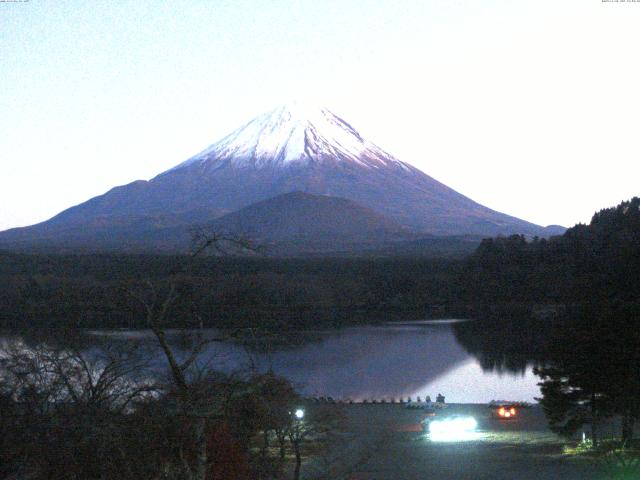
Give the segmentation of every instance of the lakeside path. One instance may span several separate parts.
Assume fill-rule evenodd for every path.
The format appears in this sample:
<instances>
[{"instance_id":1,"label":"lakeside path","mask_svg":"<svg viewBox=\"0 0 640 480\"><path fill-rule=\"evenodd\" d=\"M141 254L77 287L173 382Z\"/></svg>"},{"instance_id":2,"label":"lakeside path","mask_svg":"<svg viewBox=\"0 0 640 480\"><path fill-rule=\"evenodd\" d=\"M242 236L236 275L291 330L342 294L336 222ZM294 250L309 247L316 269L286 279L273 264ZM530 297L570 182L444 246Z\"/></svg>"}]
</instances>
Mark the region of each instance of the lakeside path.
<instances>
[{"instance_id":1,"label":"lakeside path","mask_svg":"<svg viewBox=\"0 0 640 480\"><path fill-rule=\"evenodd\" d=\"M425 413L418 410L409 410L398 404L357 404L353 405L336 405L342 416L343 431L332 438L330 450L304 464L302 471L304 479L371 480L541 480L549 479L584 480L603 478L589 461L571 459L562 455L563 441L549 430L542 409L538 406L522 410L518 419L508 421L493 419L486 405L472 405L450 404L440 415L471 415L478 421L479 438L470 441L454 442L432 442L421 430L420 422Z\"/></svg>"}]
</instances>

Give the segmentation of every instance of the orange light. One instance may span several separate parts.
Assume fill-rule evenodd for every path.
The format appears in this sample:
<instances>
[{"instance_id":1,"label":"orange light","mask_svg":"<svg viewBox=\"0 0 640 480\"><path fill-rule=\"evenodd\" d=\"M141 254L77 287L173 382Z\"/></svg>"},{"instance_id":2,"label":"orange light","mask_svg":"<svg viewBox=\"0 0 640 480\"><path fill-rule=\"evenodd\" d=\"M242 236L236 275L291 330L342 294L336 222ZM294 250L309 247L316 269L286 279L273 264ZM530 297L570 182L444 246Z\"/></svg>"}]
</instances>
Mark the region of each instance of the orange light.
<instances>
[{"instance_id":1,"label":"orange light","mask_svg":"<svg viewBox=\"0 0 640 480\"><path fill-rule=\"evenodd\" d=\"M499 416L505 416L505 409L504 407L500 407L498 412Z\"/></svg>"},{"instance_id":2,"label":"orange light","mask_svg":"<svg viewBox=\"0 0 640 480\"><path fill-rule=\"evenodd\" d=\"M513 406L510 410L511 415L515 415L516 413L515 407L514 409Z\"/></svg>"}]
</instances>

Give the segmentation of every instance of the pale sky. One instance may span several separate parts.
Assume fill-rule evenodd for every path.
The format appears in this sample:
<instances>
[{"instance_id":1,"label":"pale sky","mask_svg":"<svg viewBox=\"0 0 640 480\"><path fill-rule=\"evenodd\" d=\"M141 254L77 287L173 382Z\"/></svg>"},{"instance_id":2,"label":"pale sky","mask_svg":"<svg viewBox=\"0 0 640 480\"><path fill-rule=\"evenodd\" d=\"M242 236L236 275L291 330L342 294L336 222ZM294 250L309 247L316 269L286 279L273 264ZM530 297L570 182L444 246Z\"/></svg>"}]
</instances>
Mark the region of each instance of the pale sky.
<instances>
[{"instance_id":1,"label":"pale sky","mask_svg":"<svg viewBox=\"0 0 640 480\"><path fill-rule=\"evenodd\" d=\"M486 206L543 225L588 222L593 212L640 194L640 2L607 2L600 0L395 0L383 1L313 0L105 1L30 0L25 2L0 2L0 230L40 222L70 206L137 179L148 179L197 153L254 116L293 98L326 105L381 148Z\"/></svg>"}]
</instances>

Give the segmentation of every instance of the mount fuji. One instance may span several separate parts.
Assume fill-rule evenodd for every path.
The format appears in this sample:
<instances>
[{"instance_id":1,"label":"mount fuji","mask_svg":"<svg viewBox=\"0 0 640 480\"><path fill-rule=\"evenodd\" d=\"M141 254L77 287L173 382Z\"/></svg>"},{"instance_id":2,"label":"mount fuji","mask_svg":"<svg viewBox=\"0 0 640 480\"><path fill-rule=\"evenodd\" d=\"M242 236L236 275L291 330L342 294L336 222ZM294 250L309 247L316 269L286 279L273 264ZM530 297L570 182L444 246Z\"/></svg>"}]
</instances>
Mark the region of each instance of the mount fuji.
<instances>
[{"instance_id":1,"label":"mount fuji","mask_svg":"<svg viewBox=\"0 0 640 480\"><path fill-rule=\"evenodd\" d=\"M245 225L250 230L267 226L275 208L245 209L250 205L293 192L308 194L284 196L287 202L305 201L305 206L312 212L317 201L319 208L327 208L322 197L338 197L344 201L335 202L332 207L339 218L352 218L358 212L367 212L369 231L357 233L356 238L391 229L395 240L408 240L423 236L491 236L514 233L543 236L562 233L562 227L542 227L487 208L446 186L409 164L395 158L364 138L346 121L324 108L311 108L296 103L280 107L257 117L191 158L147 181L140 180L118 187L62 212L49 220L30 227L12 229L0 233L0 247L21 249L122 250L128 251L181 250L186 249L189 228L195 225ZM331 230L332 220L326 216L324 240L349 236L345 229ZM315 232L303 215L297 215L298 225L281 231ZM242 211L249 211L256 223L252 228ZM348 215L337 212L342 208L350 208ZM256 212L262 212L264 218L256 219ZM281 200L273 205L284 208ZM374 218L381 224L374 227Z\"/></svg>"}]
</instances>

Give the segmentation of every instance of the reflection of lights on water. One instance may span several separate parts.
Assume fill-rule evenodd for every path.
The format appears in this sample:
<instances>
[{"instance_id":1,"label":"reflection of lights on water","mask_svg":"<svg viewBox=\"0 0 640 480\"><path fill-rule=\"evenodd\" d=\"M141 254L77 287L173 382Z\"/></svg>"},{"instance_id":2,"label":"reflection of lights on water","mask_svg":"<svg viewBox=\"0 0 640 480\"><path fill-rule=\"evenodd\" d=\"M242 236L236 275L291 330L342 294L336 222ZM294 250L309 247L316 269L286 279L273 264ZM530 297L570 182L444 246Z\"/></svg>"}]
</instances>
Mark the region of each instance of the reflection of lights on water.
<instances>
[{"instance_id":1,"label":"reflection of lights on water","mask_svg":"<svg viewBox=\"0 0 640 480\"><path fill-rule=\"evenodd\" d=\"M473 417L458 417L455 418L431 421L429 425L429 436L430 440L438 442L453 442L475 440L480 438L480 433L476 431L477 423Z\"/></svg>"}]
</instances>

